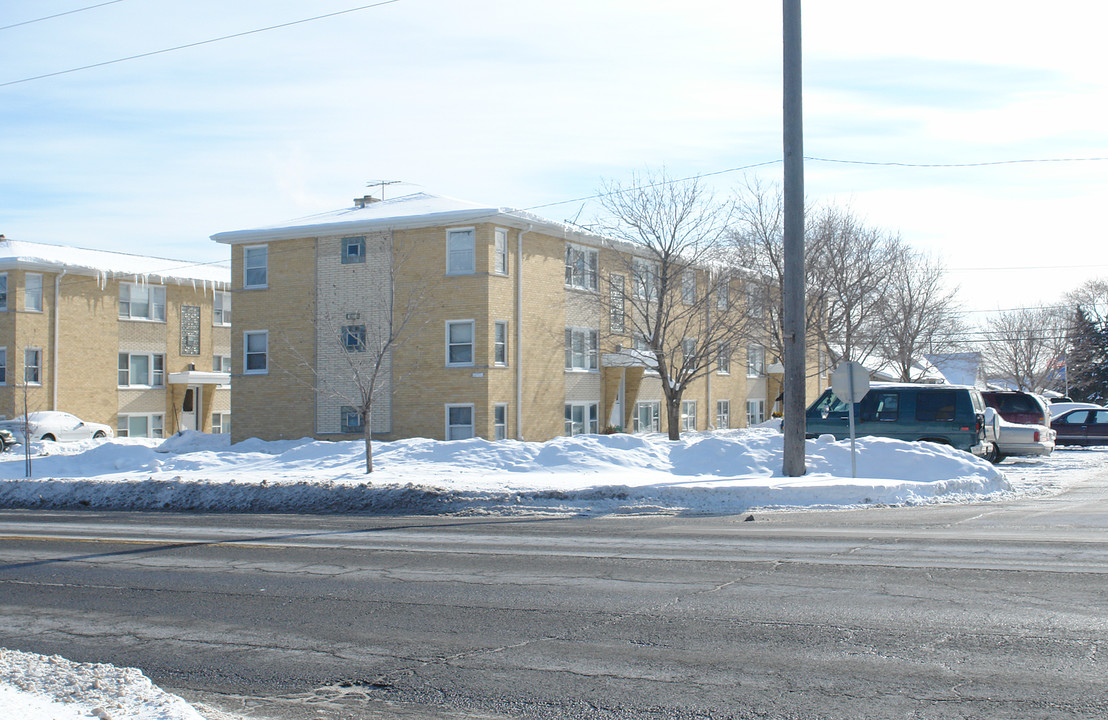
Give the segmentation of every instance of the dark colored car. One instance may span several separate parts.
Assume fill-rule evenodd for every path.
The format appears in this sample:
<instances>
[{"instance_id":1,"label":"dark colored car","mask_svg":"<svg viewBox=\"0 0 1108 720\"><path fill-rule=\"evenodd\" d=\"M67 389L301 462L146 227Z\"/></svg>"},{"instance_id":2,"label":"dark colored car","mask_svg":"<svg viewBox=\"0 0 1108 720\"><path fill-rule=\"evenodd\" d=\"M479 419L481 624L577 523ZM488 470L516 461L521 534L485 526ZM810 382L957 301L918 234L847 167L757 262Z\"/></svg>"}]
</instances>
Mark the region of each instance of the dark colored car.
<instances>
[{"instance_id":1,"label":"dark colored car","mask_svg":"<svg viewBox=\"0 0 1108 720\"><path fill-rule=\"evenodd\" d=\"M1038 396L1031 393L1020 391L982 391L981 395L988 407L993 407L1008 423L1035 425L1049 425L1050 413L1046 402Z\"/></svg>"},{"instance_id":2,"label":"dark colored car","mask_svg":"<svg viewBox=\"0 0 1108 720\"><path fill-rule=\"evenodd\" d=\"M986 437L985 404L978 389L965 386L914 384L874 383L861 401L855 404L856 436L879 436L911 441L929 441L949 445L982 457L993 454L993 443ZM839 440L850 437L848 406L828 388L808 410L806 416L806 433L809 438L831 433Z\"/></svg>"},{"instance_id":3,"label":"dark colored car","mask_svg":"<svg viewBox=\"0 0 1108 720\"><path fill-rule=\"evenodd\" d=\"M1095 446L1108 445L1108 409L1074 409L1055 417L1051 422L1051 428L1057 432L1056 445L1066 445Z\"/></svg>"}]
</instances>

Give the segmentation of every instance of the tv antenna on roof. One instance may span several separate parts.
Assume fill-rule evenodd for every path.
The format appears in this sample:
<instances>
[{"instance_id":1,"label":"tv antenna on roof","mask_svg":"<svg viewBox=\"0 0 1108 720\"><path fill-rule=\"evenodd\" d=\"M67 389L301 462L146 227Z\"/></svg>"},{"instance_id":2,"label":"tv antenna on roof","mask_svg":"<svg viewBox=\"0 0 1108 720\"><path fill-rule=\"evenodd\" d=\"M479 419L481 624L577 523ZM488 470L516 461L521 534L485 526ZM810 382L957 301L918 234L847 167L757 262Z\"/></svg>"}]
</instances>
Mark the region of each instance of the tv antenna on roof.
<instances>
[{"instance_id":1,"label":"tv antenna on roof","mask_svg":"<svg viewBox=\"0 0 1108 720\"><path fill-rule=\"evenodd\" d=\"M366 187L376 187L380 188L380 199L385 200L385 187L390 185L399 184L406 184L402 181L396 180L374 180L367 183Z\"/></svg>"}]
</instances>

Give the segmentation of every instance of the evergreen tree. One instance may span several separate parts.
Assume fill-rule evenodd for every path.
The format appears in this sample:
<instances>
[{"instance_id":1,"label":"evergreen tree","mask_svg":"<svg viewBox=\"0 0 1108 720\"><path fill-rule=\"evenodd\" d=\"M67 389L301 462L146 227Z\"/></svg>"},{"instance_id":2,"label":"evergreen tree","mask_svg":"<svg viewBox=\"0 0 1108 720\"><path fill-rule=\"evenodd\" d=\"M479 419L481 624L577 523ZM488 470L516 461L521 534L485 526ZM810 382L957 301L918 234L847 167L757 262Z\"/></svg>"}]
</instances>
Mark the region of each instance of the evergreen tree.
<instances>
[{"instance_id":1,"label":"evergreen tree","mask_svg":"<svg viewBox=\"0 0 1108 720\"><path fill-rule=\"evenodd\" d=\"M1078 305L1074 313L1073 323L1069 330L1069 351L1066 361L1070 397L1077 401L1104 404L1108 397L1108 322L1091 317L1084 307Z\"/></svg>"}]
</instances>

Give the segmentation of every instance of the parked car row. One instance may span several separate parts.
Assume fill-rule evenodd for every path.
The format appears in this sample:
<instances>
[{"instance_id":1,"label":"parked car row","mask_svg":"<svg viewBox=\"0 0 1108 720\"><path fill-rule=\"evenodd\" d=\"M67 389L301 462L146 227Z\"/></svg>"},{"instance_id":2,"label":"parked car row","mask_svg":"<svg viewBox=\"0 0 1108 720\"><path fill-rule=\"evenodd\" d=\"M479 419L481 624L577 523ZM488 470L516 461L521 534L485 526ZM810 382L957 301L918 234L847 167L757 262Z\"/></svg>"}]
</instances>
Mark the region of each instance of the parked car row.
<instances>
[{"instance_id":1,"label":"parked car row","mask_svg":"<svg viewBox=\"0 0 1108 720\"><path fill-rule=\"evenodd\" d=\"M951 385L875 383L861 401L854 406L856 436L879 436L911 441L928 441L949 445L997 463L1009 456L1038 456L1051 454L1055 447L1057 431L1051 427L1050 412L1045 401L1035 394L1020 392L984 392L972 387ZM807 437L831 434L838 439L849 437L849 407L828 388L806 412Z\"/></svg>"},{"instance_id":2,"label":"parked car row","mask_svg":"<svg viewBox=\"0 0 1108 720\"><path fill-rule=\"evenodd\" d=\"M92 439L108 438L114 435L112 428L104 424L85 421L69 413L57 411L38 411L6 421L0 421L0 440L3 444L3 450L8 450L12 445L24 442L26 433L32 441L72 441Z\"/></svg>"}]
</instances>

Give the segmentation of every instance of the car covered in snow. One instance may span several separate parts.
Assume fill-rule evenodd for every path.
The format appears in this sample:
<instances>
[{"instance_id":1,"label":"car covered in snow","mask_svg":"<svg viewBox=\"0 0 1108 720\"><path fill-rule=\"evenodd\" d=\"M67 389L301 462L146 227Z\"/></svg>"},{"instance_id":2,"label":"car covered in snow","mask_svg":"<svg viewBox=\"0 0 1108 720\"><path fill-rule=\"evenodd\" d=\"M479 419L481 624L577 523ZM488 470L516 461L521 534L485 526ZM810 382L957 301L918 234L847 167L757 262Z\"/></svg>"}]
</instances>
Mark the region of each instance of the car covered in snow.
<instances>
[{"instance_id":1,"label":"car covered in snow","mask_svg":"<svg viewBox=\"0 0 1108 720\"><path fill-rule=\"evenodd\" d=\"M0 422L0 429L6 430L14 436L15 443L23 443L25 431L32 441L73 441L113 437L114 432L110 426L99 423L84 421L72 414L59 411L37 411L13 419Z\"/></svg>"}]
</instances>

